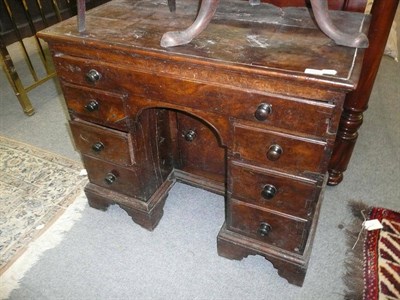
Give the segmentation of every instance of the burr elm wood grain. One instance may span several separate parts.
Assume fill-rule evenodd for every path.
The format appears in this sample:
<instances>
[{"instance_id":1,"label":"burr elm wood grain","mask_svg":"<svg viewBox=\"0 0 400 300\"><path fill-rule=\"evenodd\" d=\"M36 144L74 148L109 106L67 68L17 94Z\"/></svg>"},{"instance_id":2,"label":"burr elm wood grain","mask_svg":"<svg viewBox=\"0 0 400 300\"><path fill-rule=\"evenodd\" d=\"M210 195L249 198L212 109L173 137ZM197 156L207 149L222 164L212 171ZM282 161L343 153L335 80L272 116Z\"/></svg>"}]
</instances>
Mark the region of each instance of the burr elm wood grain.
<instances>
[{"instance_id":1,"label":"burr elm wood grain","mask_svg":"<svg viewBox=\"0 0 400 300\"><path fill-rule=\"evenodd\" d=\"M115 0L88 12L86 19L87 31L83 34L76 32L76 18L71 19L43 31L38 35L49 43L69 111L74 139L87 169L90 182L85 190L90 206L105 210L110 204L117 204L127 211L134 221L149 230L154 230L163 214L163 207L170 189L177 180L225 195L226 205L225 221L217 238L218 254L235 260L254 254L262 255L274 264L279 274L291 283L302 286L305 277L327 177L327 172L345 95L357 87L363 50L337 46L314 25L307 10L300 8L282 10L264 4L255 9L242 2L228 1L222 3L208 28L191 44L166 50L158 46L162 33L189 23L196 12L197 2L177 3L175 15L171 15L166 3L153 1ZM368 20L363 14L336 12L332 18L343 28L367 31ZM306 68L337 70L336 76L320 76L303 73ZM101 152L114 141L109 153Z\"/></svg>"}]
</instances>

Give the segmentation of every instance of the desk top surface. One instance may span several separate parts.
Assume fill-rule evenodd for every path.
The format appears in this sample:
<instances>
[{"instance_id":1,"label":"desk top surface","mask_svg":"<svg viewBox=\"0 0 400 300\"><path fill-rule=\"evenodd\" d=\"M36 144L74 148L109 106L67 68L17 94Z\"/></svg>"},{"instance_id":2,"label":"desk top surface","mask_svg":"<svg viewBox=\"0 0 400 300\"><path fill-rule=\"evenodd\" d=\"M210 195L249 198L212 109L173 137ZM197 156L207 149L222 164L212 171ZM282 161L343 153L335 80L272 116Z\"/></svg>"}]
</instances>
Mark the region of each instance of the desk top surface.
<instances>
[{"instance_id":1,"label":"desk top surface","mask_svg":"<svg viewBox=\"0 0 400 300\"><path fill-rule=\"evenodd\" d=\"M166 1L113 0L86 13L86 33L81 35L77 30L77 21L75 17L55 25L42 31L39 36L50 42L56 41L89 44L104 48L117 47L129 52L146 51L155 55L160 55L212 62L236 67L256 69L261 72L284 72L296 77L314 77L318 80L332 83L349 90L354 89L357 82L361 64L363 50L335 45L333 41L324 35L315 24L308 9L304 8L280 8L267 4L256 6L250 6L247 1L222 1L213 19L207 28L189 44L165 49L160 46L160 39L166 31L185 29L193 23L198 7L198 1L177 1L177 9L175 13L170 13ZM367 24L365 15L359 13L331 12L334 24L345 32L366 31ZM319 70L326 69L338 71L336 75L308 75L303 72L308 68Z\"/></svg>"}]
</instances>

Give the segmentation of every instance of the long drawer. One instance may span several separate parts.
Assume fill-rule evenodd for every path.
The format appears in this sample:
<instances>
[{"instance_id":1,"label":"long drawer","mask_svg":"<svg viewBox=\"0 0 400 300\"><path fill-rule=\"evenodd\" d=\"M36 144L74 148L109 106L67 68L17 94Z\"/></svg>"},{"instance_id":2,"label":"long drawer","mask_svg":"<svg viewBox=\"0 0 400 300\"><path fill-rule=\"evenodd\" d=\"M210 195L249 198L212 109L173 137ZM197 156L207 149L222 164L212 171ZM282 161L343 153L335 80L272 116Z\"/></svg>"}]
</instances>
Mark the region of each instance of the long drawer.
<instances>
[{"instance_id":1,"label":"long drawer","mask_svg":"<svg viewBox=\"0 0 400 300\"><path fill-rule=\"evenodd\" d=\"M231 162L230 171L232 197L261 207L274 210L302 218L306 220L310 217L313 208L317 199L316 199L319 189L316 182L298 179L280 174L272 173L262 169Z\"/></svg>"},{"instance_id":2,"label":"long drawer","mask_svg":"<svg viewBox=\"0 0 400 300\"><path fill-rule=\"evenodd\" d=\"M308 223L298 219L288 217L290 216L279 215L267 210L262 210L243 202L232 199L229 202L229 206L227 223L228 229L238 232L247 236L291 252L302 253L308 236Z\"/></svg>"},{"instance_id":3,"label":"long drawer","mask_svg":"<svg viewBox=\"0 0 400 300\"><path fill-rule=\"evenodd\" d=\"M70 126L76 147L83 154L92 156L107 161L124 166L129 166L135 164L134 155L134 151L131 136L130 134L80 121L70 121Z\"/></svg>"},{"instance_id":4,"label":"long drawer","mask_svg":"<svg viewBox=\"0 0 400 300\"><path fill-rule=\"evenodd\" d=\"M126 66L120 67L86 59L81 59L68 56L54 57L59 76L63 81L118 93L129 93L128 101L134 101L134 96L144 97L149 100L161 101L167 103L225 115L235 119L241 119L251 121L261 125L267 125L318 137L326 136L330 126L328 121L334 112L334 105L323 101L314 101L264 93L257 91L245 90L236 88L233 81L231 86L220 86L193 80L186 80L149 73L142 72ZM90 72L97 72L98 76L93 76L97 79L88 80Z\"/></svg>"},{"instance_id":5,"label":"long drawer","mask_svg":"<svg viewBox=\"0 0 400 300\"><path fill-rule=\"evenodd\" d=\"M305 176L308 173L326 173L326 168L324 162L326 160L326 149L327 143L324 141L309 139L273 131L250 127L242 124L236 123L234 126L234 136L233 157L237 160L261 165L261 166L301 176Z\"/></svg>"}]
</instances>

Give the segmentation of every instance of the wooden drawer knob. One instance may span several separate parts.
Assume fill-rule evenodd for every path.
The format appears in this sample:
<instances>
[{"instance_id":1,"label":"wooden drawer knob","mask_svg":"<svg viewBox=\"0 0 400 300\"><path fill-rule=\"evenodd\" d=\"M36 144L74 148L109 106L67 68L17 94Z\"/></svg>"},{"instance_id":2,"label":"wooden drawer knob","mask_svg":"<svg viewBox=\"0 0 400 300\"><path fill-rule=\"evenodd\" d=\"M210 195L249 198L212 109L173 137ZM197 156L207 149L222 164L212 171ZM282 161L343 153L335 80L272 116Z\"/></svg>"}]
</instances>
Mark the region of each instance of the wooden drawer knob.
<instances>
[{"instance_id":1,"label":"wooden drawer knob","mask_svg":"<svg viewBox=\"0 0 400 300\"><path fill-rule=\"evenodd\" d=\"M195 139L197 134L196 133L194 130L188 130L184 135L185 140L189 142L191 142Z\"/></svg>"},{"instance_id":2,"label":"wooden drawer knob","mask_svg":"<svg viewBox=\"0 0 400 300\"><path fill-rule=\"evenodd\" d=\"M255 112L255 118L260 121L264 121L267 119L268 115L272 113L272 105L264 103L261 103L258 107L256 111Z\"/></svg>"},{"instance_id":3,"label":"wooden drawer knob","mask_svg":"<svg viewBox=\"0 0 400 300\"><path fill-rule=\"evenodd\" d=\"M104 148L104 144L101 142L96 142L96 143L92 145L92 150L98 153L99 152L103 150Z\"/></svg>"},{"instance_id":4,"label":"wooden drawer knob","mask_svg":"<svg viewBox=\"0 0 400 300\"><path fill-rule=\"evenodd\" d=\"M99 109L99 105L97 101L93 100L90 101L90 102L85 105L85 109L89 112L93 112Z\"/></svg>"},{"instance_id":5,"label":"wooden drawer knob","mask_svg":"<svg viewBox=\"0 0 400 300\"><path fill-rule=\"evenodd\" d=\"M263 237L267 236L272 229L271 225L267 224L269 223L263 222L262 223L261 222L258 230L258 234Z\"/></svg>"},{"instance_id":6,"label":"wooden drawer knob","mask_svg":"<svg viewBox=\"0 0 400 300\"><path fill-rule=\"evenodd\" d=\"M276 195L277 191L276 187L270 184L266 184L263 189L261 193L262 197L269 200L270 199L271 199Z\"/></svg>"},{"instance_id":7,"label":"wooden drawer knob","mask_svg":"<svg viewBox=\"0 0 400 300\"><path fill-rule=\"evenodd\" d=\"M92 69L86 73L85 77L87 82L92 83L94 83L100 80L102 76L101 75L97 70L93 69Z\"/></svg>"},{"instance_id":8,"label":"wooden drawer knob","mask_svg":"<svg viewBox=\"0 0 400 300\"><path fill-rule=\"evenodd\" d=\"M267 153L267 158L272 161L275 161L279 159L283 152L283 150L281 146L277 144L274 144L270 146Z\"/></svg>"},{"instance_id":9,"label":"wooden drawer knob","mask_svg":"<svg viewBox=\"0 0 400 300\"><path fill-rule=\"evenodd\" d=\"M106 183L110 185L114 183L115 182L117 178L116 175L111 172L107 174L104 179Z\"/></svg>"}]
</instances>

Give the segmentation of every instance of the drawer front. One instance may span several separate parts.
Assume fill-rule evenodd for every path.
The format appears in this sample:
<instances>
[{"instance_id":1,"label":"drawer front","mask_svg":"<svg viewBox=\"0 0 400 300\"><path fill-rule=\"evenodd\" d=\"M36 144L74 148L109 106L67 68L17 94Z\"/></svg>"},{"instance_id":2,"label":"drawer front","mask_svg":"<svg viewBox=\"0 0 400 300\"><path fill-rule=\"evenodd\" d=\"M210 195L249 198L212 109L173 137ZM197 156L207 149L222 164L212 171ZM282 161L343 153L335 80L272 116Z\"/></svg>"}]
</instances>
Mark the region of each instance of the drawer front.
<instances>
[{"instance_id":1,"label":"drawer front","mask_svg":"<svg viewBox=\"0 0 400 300\"><path fill-rule=\"evenodd\" d=\"M147 201L157 188L157 185L153 175L153 181L151 176L146 176L144 171L133 167L129 168L126 168L84 155L82 157L84 165L88 173L89 181L95 184L114 191L120 193L130 196L143 201Z\"/></svg>"},{"instance_id":2,"label":"drawer front","mask_svg":"<svg viewBox=\"0 0 400 300\"><path fill-rule=\"evenodd\" d=\"M127 131L129 130L129 120L125 112L124 105L124 97L121 95L104 92L88 88L75 86L63 82L62 86L64 95L68 109L72 117L78 117L84 120L120 130Z\"/></svg>"},{"instance_id":3,"label":"drawer front","mask_svg":"<svg viewBox=\"0 0 400 300\"><path fill-rule=\"evenodd\" d=\"M125 80L130 80L124 77L128 73L127 68L123 66L119 68L113 65L106 64L99 61L81 58L73 57L66 55L61 56L57 56L53 58L58 76L62 81L73 84L105 91L111 91L117 93L122 93L122 86ZM135 85L135 81L129 81L129 84Z\"/></svg>"},{"instance_id":4,"label":"drawer front","mask_svg":"<svg viewBox=\"0 0 400 300\"><path fill-rule=\"evenodd\" d=\"M203 175L210 174L209 178L220 178L221 183L225 181L225 172L226 174L225 148L219 146L218 140L214 132L209 129L206 125L199 121L182 113L178 113L176 118L178 131L177 144L179 151L180 168L189 172L195 172L199 175Z\"/></svg>"},{"instance_id":5,"label":"drawer front","mask_svg":"<svg viewBox=\"0 0 400 300\"><path fill-rule=\"evenodd\" d=\"M227 223L229 229L266 243L270 244L285 250L298 253L302 253L308 236L307 223L305 222L292 219L266 211L254 208L242 202L234 200L230 200L230 205L228 213L229 217Z\"/></svg>"},{"instance_id":6,"label":"drawer front","mask_svg":"<svg viewBox=\"0 0 400 300\"><path fill-rule=\"evenodd\" d=\"M320 137L326 136L330 122L328 122L334 112L334 105L321 101L312 101L287 97L262 94L256 91L241 90L234 87L220 86L205 83L162 76L151 73L147 73L132 69L118 67L94 61L63 56L55 58L59 77L64 81L121 93L124 92L151 100L160 101L167 103L225 115L237 119L242 119L255 122L260 124ZM88 82L85 75L96 69L100 75L98 81ZM135 101L133 97L127 101Z\"/></svg>"},{"instance_id":7,"label":"drawer front","mask_svg":"<svg viewBox=\"0 0 400 300\"><path fill-rule=\"evenodd\" d=\"M88 155L117 164L124 166L129 166L134 164L134 158L132 142L129 134L122 132L90 124L90 123L74 121L70 121L70 125L75 144L78 150L83 154Z\"/></svg>"},{"instance_id":8,"label":"drawer front","mask_svg":"<svg viewBox=\"0 0 400 300\"><path fill-rule=\"evenodd\" d=\"M234 119L241 119L253 122L262 127L266 125L272 127L280 128L309 135L321 137L326 136L330 122L327 120L332 117L334 110L334 106L326 103L314 101L309 101L262 94L254 91L248 91L237 89L234 87L218 86L207 83L188 81L149 74L144 73L132 72L136 82L139 83L130 88L131 93L153 100L162 101L168 103L224 115Z\"/></svg>"},{"instance_id":9,"label":"drawer front","mask_svg":"<svg viewBox=\"0 0 400 300\"><path fill-rule=\"evenodd\" d=\"M327 168L326 163L328 158L326 152L326 142L318 141L281 133L254 128L239 124L234 124L234 140L233 157L238 160L259 164L265 167L282 171L302 176L306 176L308 172L317 173L325 173Z\"/></svg>"},{"instance_id":10,"label":"drawer front","mask_svg":"<svg viewBox=\"0 0 400 300\"><path fill-rule=\"evenodd\" d=\"M305 219L308 219L312 211L319 190L315 183L301 181L286 177L264 172L256 171L250 168L246 168L242 166L236 166L231 164L230 171L232 197L261 207L275 210Z\"/></svg>"}]
</instances>

